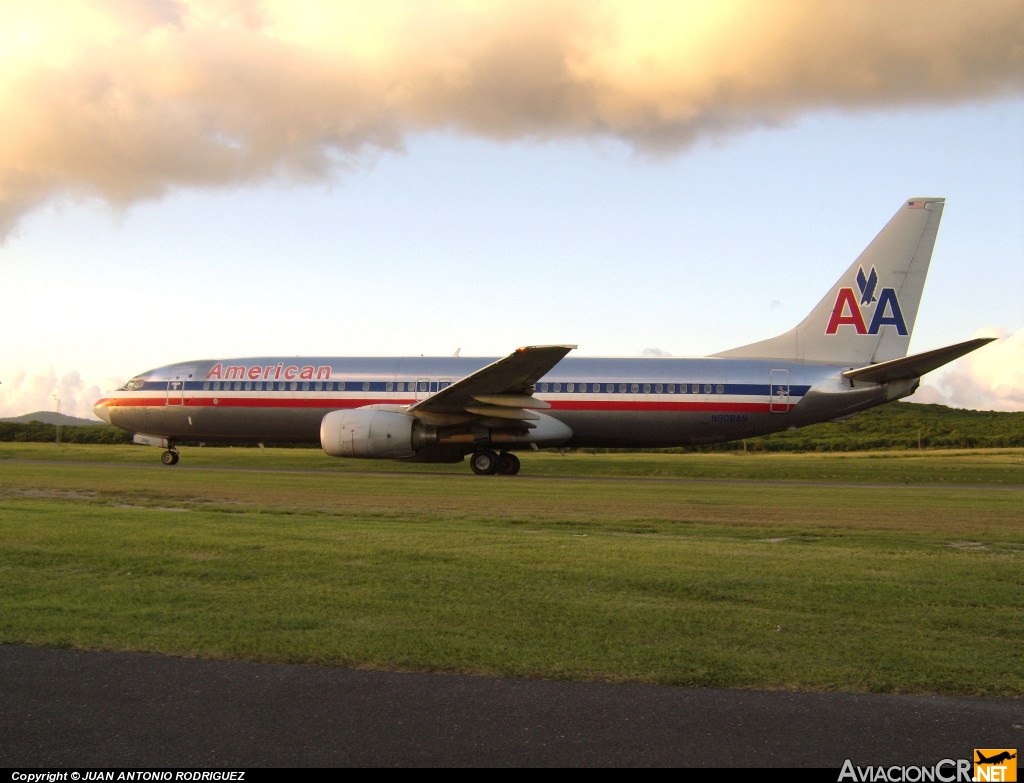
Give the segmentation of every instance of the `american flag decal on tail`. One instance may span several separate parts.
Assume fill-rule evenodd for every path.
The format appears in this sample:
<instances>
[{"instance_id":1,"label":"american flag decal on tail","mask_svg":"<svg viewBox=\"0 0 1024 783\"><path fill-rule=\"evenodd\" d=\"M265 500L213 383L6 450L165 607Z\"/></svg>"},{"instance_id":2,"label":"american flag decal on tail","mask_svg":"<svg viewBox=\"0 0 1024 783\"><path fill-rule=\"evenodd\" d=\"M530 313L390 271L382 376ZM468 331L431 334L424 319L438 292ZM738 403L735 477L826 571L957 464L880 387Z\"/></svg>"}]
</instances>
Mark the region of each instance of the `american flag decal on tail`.
<instances>
[{"instance_id":1,"label":"american flag decal on tail","mask_svg":"<svg viewBox=\"0 0 1024 783\"><path fill-rule=\"evenodd\" d=\"M907 203L908 208L913 209L920 209L924 208L926 202L922 200L914 200Z\"/></svg>"}]
</instances>

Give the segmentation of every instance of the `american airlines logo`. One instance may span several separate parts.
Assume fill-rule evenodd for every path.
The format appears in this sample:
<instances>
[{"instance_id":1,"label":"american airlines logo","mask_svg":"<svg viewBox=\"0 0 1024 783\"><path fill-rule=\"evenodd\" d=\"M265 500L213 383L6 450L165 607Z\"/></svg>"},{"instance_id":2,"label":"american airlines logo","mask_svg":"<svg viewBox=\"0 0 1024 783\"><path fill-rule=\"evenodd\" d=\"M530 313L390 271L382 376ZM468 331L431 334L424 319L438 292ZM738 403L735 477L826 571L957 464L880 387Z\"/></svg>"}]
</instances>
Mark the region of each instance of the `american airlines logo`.
<instances>
[{"instance_id":1,"label":"american airlines logo","mask_svg":"<svg viewBox=\"0 0 1024 783\"><path fill-rule=\"evenodd\" d=\"M221 363L215 364L206 375L206 380L331 380L332 367L328 365L288 365L280 362L275 365L225 365Z\"/></svg>"},{"instance_id":2,"label":"american airlines logo","mask_svg":"<svg viewBox=\"0 0 1024 783\"><path fill-rule=\"evenodd\" d=\"M850 287L840 288L826 329L826 334L835 335L842 326L851 326L858 335L870 334L876 335L883 325L894 325L899 335L907 335L908 331L899 303L895 289L887 288L878 289L878 275L876 269L872 267L869 274L865 274L863 268L858 269L856 281L859 292Z\"/></svg>"}]
</instances>

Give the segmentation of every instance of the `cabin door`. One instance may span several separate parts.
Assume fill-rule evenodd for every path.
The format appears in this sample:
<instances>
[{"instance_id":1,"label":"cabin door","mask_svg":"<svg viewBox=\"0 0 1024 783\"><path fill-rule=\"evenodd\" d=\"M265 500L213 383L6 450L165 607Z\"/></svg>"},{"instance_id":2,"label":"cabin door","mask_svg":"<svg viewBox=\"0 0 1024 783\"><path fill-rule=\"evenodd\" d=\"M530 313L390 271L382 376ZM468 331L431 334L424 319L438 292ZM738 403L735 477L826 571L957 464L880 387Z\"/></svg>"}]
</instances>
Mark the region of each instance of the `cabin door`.
<instances>
[{"instance_id":1,"label":"cabin door","mask_svg":"<svg viewBox=\"0 0 1024 783\"><path fill-rule=\"evenodd\" d=\"M166 406L180 406L184 404L186 385L187 382L192 379L194 372L194 368L190 367L173 367L170 372L167 384L166 397Z\"/></svg>"}]
</instances>

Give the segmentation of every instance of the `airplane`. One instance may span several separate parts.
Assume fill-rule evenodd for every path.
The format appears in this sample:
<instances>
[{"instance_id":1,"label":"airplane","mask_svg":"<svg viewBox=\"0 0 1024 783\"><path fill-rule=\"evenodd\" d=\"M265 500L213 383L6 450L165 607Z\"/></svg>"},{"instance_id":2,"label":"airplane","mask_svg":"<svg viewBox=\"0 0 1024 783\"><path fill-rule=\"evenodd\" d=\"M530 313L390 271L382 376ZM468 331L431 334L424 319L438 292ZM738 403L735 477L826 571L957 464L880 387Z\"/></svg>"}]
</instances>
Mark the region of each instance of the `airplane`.
<instances>
[{"instance_id":1,"label":"airplane","mask_svg":"<svg viewBox=\"0 0 1024 783\"><path fill-rule=\"evenodd\" d=\"M325 454L336 457L461 463L467 456L476 475L516 475L522 466L516 451L545 448L664 448L738 440L837 419L913 394L925 374L992 341L980 338L908 356L908 350L945 200L919 197L905 200L888 223L800 324L782 335L701 358L568 358L575 344L524 346L499 359L465 357L401 358L266 357L198 360L162 366L138 375L94 404L94 413L104 421L133 433L135 442L164 448L162 463L172 466L179 461L178 442L319 442Z\"/></svg>"},{"instance_id":2,"label":"airplane","mask_svg":"<svg viewBox=\"0 0 1024 783\"><path fill-rule=\"evenodd\" d=\"M980 751L976 750L977 758L976 764L990 764L997 765L1002 762L1016 758L1017 753L1011 753L1008 751L1003 751L990 758L985 757Z\"/></svg>"}]
</instances>

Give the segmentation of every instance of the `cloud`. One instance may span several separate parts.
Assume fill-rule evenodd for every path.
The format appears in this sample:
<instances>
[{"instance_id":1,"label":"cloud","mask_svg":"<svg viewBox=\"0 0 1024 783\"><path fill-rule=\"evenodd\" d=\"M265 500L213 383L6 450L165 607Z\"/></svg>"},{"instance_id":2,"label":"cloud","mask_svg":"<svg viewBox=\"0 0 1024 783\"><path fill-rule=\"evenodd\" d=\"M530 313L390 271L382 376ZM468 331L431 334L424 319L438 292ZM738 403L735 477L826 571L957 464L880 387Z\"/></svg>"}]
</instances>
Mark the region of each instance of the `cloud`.
<instances>
[{"instance_id":1,"label":"cloud","mask_svg":"<svg viewBox=\"0 0 1024 783\"><path fill-rule=\"evenodd\" d=\"M824 109L871 110L977 101L1018 94L1024 89L1024 6L1017 0L906 0L897 3L808 0L619 3L612 0L490 0L437 3L403 0L344 2L297 0L38 0L7 4L0 13L0 101L4 131L0 138L0 238L9 233L26 213L54 197L99 197L117 207L160 196L173 188L235 186L270 181L307 182L328 180L387 151L400 151L406 135L424 131L456 132L492 139L616 138L645 154L671 153L704 138L787 122L803 113Z\"/></svg>"},{"instance_id":2,"label":"cloud","mask_svg":"<svg viewBox=\"0 0 1024 783\"><path fill-rule=\"evenodd\" d=\"M1024 411L1024 329L1009 335L1005 328L989 328L978 331L973 337L996 337L1000 339L959 360L948 370L938 373L933 381L921 387L909 401L931 403L979 410Z\"/></svg>"},{"instance_id":3,"label":"cloud","mask_svg":"<svg viewBox=\"0 0 1024 783\"><path fill-rule=\"evenodd\" d=\"M52 367L44 366L29 371L23 370L10 377L4 378L0 388L0 417L14 417L39 411L56 411L59 399L61 412L67 415L83 418L95 418L92 413L92 405L102 394L100 386L87 384L76 369L59 377ZM105 388L114 388L116 382L110 381Z\"/></svg>"}]
</instances>

